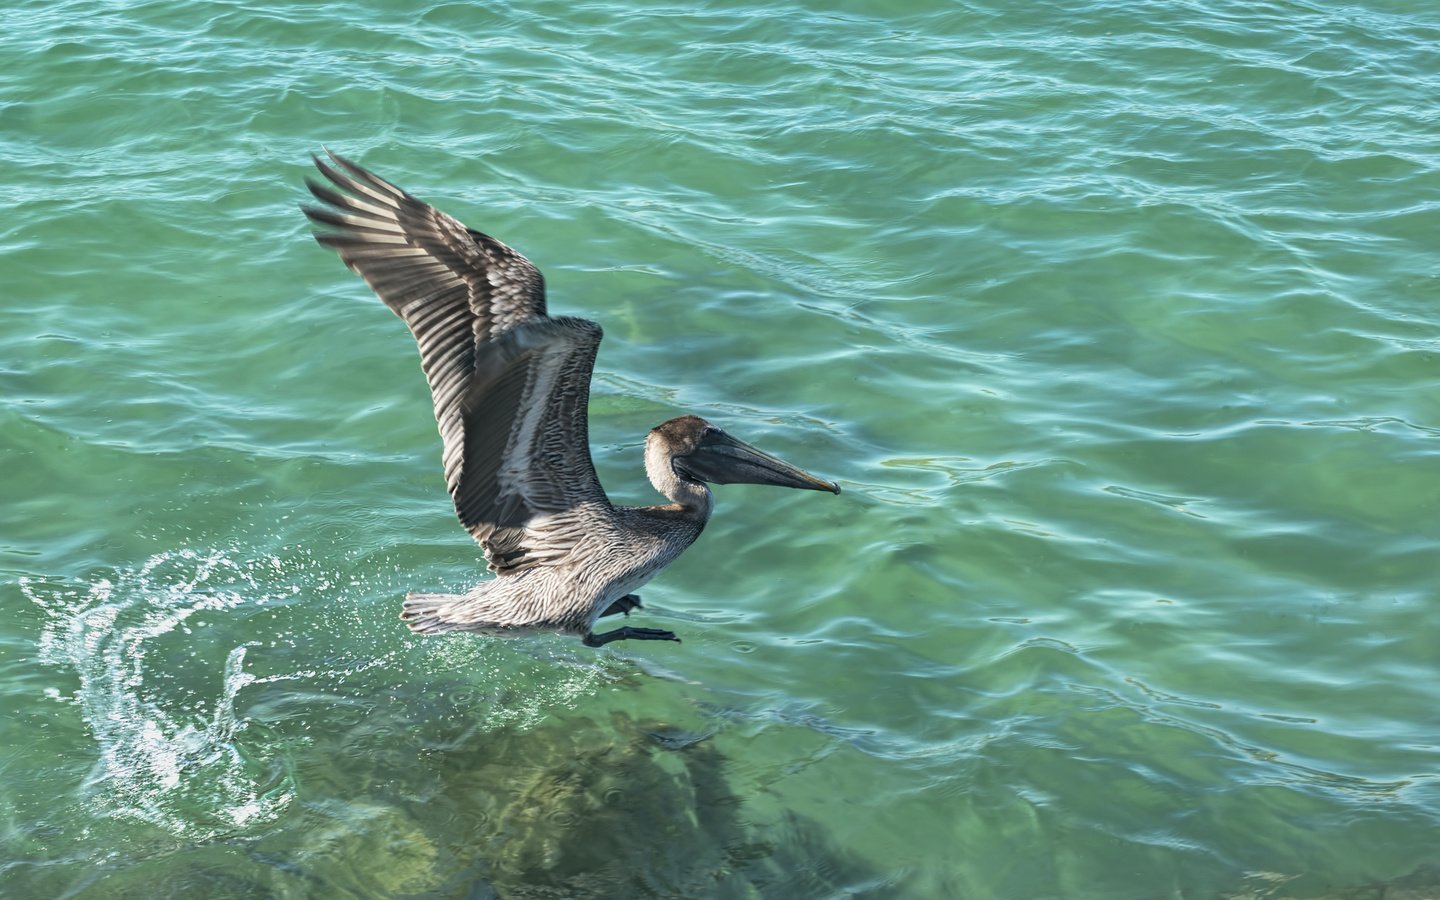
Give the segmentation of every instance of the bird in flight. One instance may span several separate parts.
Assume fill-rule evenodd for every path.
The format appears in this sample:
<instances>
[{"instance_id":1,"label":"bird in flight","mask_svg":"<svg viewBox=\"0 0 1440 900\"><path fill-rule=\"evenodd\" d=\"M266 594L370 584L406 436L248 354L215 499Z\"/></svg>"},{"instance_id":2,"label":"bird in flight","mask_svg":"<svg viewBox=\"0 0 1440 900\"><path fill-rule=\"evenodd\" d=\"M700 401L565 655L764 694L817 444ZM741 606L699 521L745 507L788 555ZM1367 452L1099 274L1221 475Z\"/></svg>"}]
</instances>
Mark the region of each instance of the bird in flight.
<instances>
[{"instance_id":1,"label":"bird in flight","mask_svg":"<svg viewBox=\"0 0 1440 900\"><path fill-rule=\"evenodd\" d=\"M555 632L576 635L592 648L623 639L679 641L671 631L627 626L596 634L597 619L643 607L636 591L696 540L713 511L711 484L751 483L841 493L839 488L746 443L694 414L670 419L647 433L644 460L648 479L670 503L637 507L613 505L597 479L588 441L588 391L603 329L585 318L547 315L543 276L531 262L502 242L472 229L328 149L329 160L313 159L326 183L306 182L319 205L301 207L318 229L315 240L337 253L408 326L417 342L442 441L444 478L461 523L479 543L494 576L464 594L409 593L400 617L418 634L466 631L497 635Z\"/></svg>"}]
</instances>

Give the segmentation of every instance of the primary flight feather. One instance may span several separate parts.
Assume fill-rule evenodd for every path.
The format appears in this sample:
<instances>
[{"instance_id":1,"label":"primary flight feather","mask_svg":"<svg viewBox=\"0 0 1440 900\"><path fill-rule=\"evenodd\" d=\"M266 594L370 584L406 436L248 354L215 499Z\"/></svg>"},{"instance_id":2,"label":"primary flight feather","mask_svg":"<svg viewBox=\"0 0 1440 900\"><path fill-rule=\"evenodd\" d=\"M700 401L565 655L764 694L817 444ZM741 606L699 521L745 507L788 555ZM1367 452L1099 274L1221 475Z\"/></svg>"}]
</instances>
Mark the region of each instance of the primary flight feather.
<instances>
[{"instance_id":1,"label":"primary flight feather","mask_svg":"<svg viewBox=\"0 0 1440 900\"><path fill-rule=\"evenodd\" d=\"M756 483L839 493L841 489L751 446L696 416L678 416L648 432L644 461L650 481L671 503L644 507L614 506L598 481L588 447L588 391L602 329L591 320L547 315L544 280L537 268L512 248L463 224L339 155L327 152L330 161L313 160L328 183L306 182L319 204L302 209L317 226L316 241L334 250L409 327L417 342L442 441L444 477L461 523L477 539L495 576L465 594L410 593L400 615L414 632L429 634L456 631L507 634L553 631L578 635L591 647L622 639L678 640L671 631L626 626L596 635L597 618L642 607L634 592L695 541L712 512L713 496L707 484Z\"/></svg>"}]
</instances>

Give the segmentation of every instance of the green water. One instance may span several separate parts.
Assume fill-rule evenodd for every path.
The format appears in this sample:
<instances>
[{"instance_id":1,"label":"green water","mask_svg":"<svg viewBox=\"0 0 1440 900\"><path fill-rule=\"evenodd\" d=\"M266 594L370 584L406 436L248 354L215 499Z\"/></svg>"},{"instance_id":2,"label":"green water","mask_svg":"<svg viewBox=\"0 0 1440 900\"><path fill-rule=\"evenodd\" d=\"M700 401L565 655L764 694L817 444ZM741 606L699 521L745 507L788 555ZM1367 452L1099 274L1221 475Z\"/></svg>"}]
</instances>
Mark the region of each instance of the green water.
<instances>
[{"instance_id":1,"label":"green water","mask_svg":"<svg viewBox=\"0 0 1440 900\"><path fill-rule=\"evenodd\" d=\"M20 2L0 18L0 768L0 895L19 897L620 897L1189 898L1354 895L1384 882L1440 897L1440 49L1440 10L1424 0L983 3L432 3ZM617 502L652 503L639 452L646 429L690 411L844 486L841 497L740 486L718 488L717 515L697 545L647 588L641 625L676 630L685 642L585 648L572 639L414 638L396 620L406 589L464 589L481 577L481 558L449 508L425 383L405 327L309 235L298 209L310 153L327 144L526 253L546 273L552 311L603 323L590 426L600 477Z\"/></svg>"}]
</instances>

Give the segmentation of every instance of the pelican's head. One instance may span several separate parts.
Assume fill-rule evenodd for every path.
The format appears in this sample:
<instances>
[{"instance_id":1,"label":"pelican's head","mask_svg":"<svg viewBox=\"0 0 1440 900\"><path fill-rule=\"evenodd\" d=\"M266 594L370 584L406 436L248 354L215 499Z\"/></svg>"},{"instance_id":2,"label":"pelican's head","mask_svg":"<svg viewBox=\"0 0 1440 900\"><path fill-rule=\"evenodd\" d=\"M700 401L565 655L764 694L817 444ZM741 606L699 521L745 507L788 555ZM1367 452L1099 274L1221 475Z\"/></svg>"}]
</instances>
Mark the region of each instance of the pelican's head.
<instances>
[{"instance_id":1,"label":"pelican's head","mask_svg":"<svg viewBox=\"0 0 1440 900\"><path fill-rule=\"evenodd\" d=\"M668 460L670 468L681 478L711 484L751 483L823 491L839 494L841 490L837 484L822 480L728 434L700 417L689 415L672 419L651 430L646 441L646 468L653 472L663 460Z\"/></svg>"}]
</instances>

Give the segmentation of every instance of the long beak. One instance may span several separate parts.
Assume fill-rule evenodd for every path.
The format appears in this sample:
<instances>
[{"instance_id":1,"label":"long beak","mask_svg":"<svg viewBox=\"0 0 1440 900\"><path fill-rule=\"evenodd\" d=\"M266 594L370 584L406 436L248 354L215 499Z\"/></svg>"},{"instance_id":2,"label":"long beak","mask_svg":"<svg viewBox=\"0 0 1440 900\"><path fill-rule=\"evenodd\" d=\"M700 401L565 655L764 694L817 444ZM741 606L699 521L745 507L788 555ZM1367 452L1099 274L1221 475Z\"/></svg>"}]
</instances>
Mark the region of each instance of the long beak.
<instances>
[{"instance_id":1,"label":"long beak","mask_svg":"<svg viewBox=\"0 0 1440 900\"><path fill-rule=\"evenodd\" d=\"M842 491L838 484L822 480L782 460L717 429L707 433L697 448L686 456L676 460L676 465L684 468L687 473L698 480L713 484L746 483L825 491L838 494Z\"/></svg>"}]
</instances>

